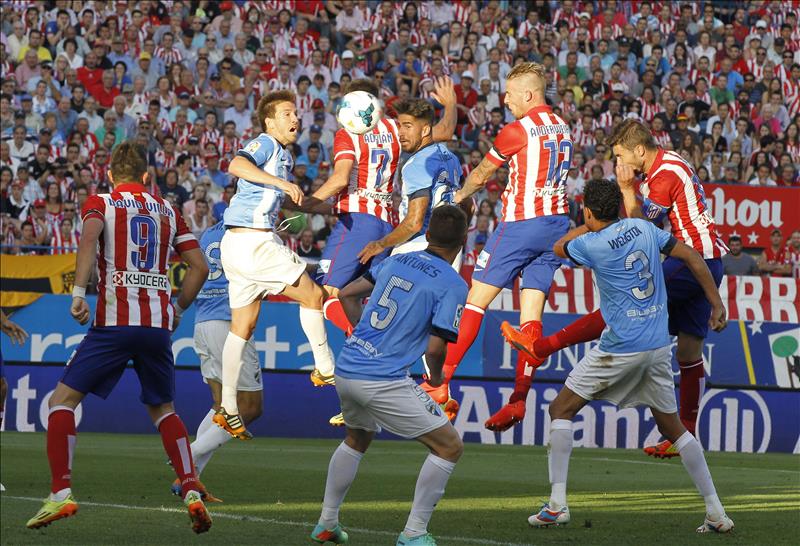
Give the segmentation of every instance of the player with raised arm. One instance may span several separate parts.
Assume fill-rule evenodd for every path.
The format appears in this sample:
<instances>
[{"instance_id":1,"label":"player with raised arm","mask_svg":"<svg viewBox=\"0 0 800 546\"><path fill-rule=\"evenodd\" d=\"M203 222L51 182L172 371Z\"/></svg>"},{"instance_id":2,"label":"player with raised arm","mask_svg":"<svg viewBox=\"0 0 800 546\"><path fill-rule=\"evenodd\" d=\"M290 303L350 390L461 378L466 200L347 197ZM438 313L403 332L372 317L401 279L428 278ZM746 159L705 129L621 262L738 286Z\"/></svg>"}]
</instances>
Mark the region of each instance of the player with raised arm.
<instances>
[{"instance_id":1,"label":"player with raised arm","mask_svg":"<svg viewBox=\"0 0 800 546\"><path fill-rule=\"evenodd\" d=\"M175 207L146 191L149 180L146 149L132 142L124 142L114 149L108 176L113 185L112 193L90 196L82 208L83 227L77 258L71 314L82 326L89 321L91 313L85 294L91 271L97 260L98 296L94 321L87 334L71 357L48 403L47 454L52 475L51 492L40 511L26 523L28 528L36 529L77 513L78 507L71 490L71 471L76 439L75 409L89 392L106 399L131 361L143 388L140 398L159 432L173 468L180 481L182 495L196 533L208 531L212 522L198 491L188 432L174 409L175 384L171 332L177 327L181 314L193 301L208 274L206 262L196 240ZM175 303L170 303L171 288L167 274L169 254L173 248L189 268Z\"/></svg>"},{"instance_id":2,"label":"player with raised arm","mask_svg":"<svg viewBox=\"0 0 800 546\"><path fill-rule=\"evenodd\" d=\"M8 335L12 343L23 345L28 336L26 331L14 322L9 319L1 309L0 312L0 331ZM0 351L0 425L1 427L4 416L5 401L7 393L7 382L3 374L3 363L2 354ZM5 487L0 482L0 492L5 491Z\"/></svg>"},{"instance_id":3,"label":"player with raised arm","mask_svg":"<svg viewBox=\"0 0 800 546\"><path fill-rule=\"evenodd\" d=\"M332 375L334 367L333 355L328 345L322 309L323 291L305 271L306 265L292 250L285 246L276 232L278 215L286 197L296 206L303 205L303 193L297 185L287 181L292 167L292 157L285 147L297 140L299 123L296 113L295 96L291 91L276 91L261 97L257 110L264 131L239 151L229 166L229 172L239 178L237 190L224 214L225 233L221 242L221 262L229 283L229 298L231 310L231 325L222 352L222 376L221 405L212 420L238 439L252 438L239 412L237 397L240 374L245 358L244 354L254 331L260 311L262 298L270 294L282 294L300 304L299 313L301 326L310 343L316 368L323 376Z\"/></svg>"},{"instance_id":4,"label":"player with raised arm","mask_svg":"<svg viewBox=\"0 0 800 546\"><path fill-rule=\"evenodd\" d=\"M389 254L388 248L372 255L369 260L360 260L359 255L368 243L382 239L392 231L392 197L401 148L398 121L389 117L383 117L373 130L365 134L357 135L340 128L334 138L334 170L331 176L312 196L321 200L334 198L334 210L339 219L327 240L315 279L324 286L327 296L324 308L326 318L339 328L349 334L352 329L338 298L338 291L365 273L371 265L376 265ZM430 136L433 142L445 142L451 140L456 124L456 97L452 82L449 78L441 78L436 81L432 97L445 107L442 119L432 128ZM371 80L361 79L350 83L346 92L364 91L376 97L380 96L379 89ZM318 385L330 384L331 378L312 374L312 381Z\"/></svg>"},{"instance_id":5,"label":"player with raised arm","mask_svg":"<svg viewBox=\"0 0 800 546\"><path fill-rule=\"evenodd\" d=\"M230 434L213 423L213 417L221 404L222 372L222 351L230 326L231 311L228 301L228 281L223 270L220 255L221 240L225 232L224 222L219 222L204 232L199 243L209 267L209 275L198 295L195 304L194 347L200 359L200 367L204 382L208 384L213 400L213 406L199 425L195 439L191 447L198 479L216 450L233 438ZM261 415L263 407L261 366L252 337L245 346L243 367L239 377L237 400L243 423L247 425ZM222 502L207 492L201 483L205 502ZM172 484L172 492L177 494L179 483Z\"/></svg>"},{"instance_id":6,"label":"player with raised arm","mask_svg":"<svg viewBox=\"0 0 800 546\"><path fill-rule=\"evenodd\" d=\"M673 234L702 255L718 287L723 274L722 257L728 249L717 233L713 218L706 204L703 188L692 167L677 152L667 151L657 146L648 127L635 120L626 120L613 130L609 143L617 160L616 174L623 196L627 216L649 219L659 225L668 218ZM676 357L680 370L680 416L684 426L694 434L704 382L703 345L707 332L711 305L700 285L681 260L668 256L662 264L667 287L669 322L669 333L677 337ZM506 324L503 332L515 347L528 354L536 367L551 354L566 346L597 339L607 325L600 309L585 316L553 335L536 340L525 339ZM677 451L668 439L654 446L645 447L645 453L660 458L677 457ZM513 424L509 419L497 423L497 429L501 430ZM644 175L644 180L639 184L638 175ZM637 186L642 200L637 199Z\"/></svg>"},{"instance_id":7,"label":"player with raised arm","mask_svg":"<svg viewBox=\"0 0 800 546\"><path fill-rule=\"evenodd\" d=\"M463 450L460 436L439 407L410 377L408 369L424 354L430 370L430 384L437 385L443 381L442 368L448 344L456 339L467 290L466 284L451 266L466 240L467 216L456 206L443 206L435 209L431 217L427 237L429 245L426 250L393 256L371 269L368 274L374 276L375 289L353 333L347 340L337 363L335 384L347 427L346 437L330 459L321 516L310 537L317 542L347 543L348 536L339 523L339 509L357 472L360 461L378 430L382 428L403 437L420 441L431 451L424 463L418 477L410 515L397 541L398 545L432 545L436 542L426 529L434 509L443 495L448 480Z\"/></svg>"},{"instance_id":8,"label":"player with raised arm","mask_svg":"<svg viewBox=\"0 0 800 546\"><path fill-rule=\"evenodd\" d=\"M566 491L569 460L573 444L572 418L591 400L607 400L622 408L649 406L659 429L681 455L682 462L704 500L706 508L705 520L696 532L730 532L734 526L719 500L699 442L683 425L678 417L671 364L672 355L666 315L667 297L663 271L659 263L661 253L681 262L696 280L711 307L709 326L717 332L726 327L726 314L715 280L701 254L650 222L639 218L619 218L622 195L616 183L606 180L588 181L584 194L586 224L572 230L555 244L554 250L557 255L593 270L600 295L600 307L608 325L597 346L593 347L569 374L562 389L549 407L550 423L549 477L551 485L551 496L538 513L527 518L530 526L539 527L568 523L570 519Z\"/></svg>"},{"instance_id":9,"label":"player with raised arm","mask_svg":"<svg viewBox=\"0 0 800 546\"><path fill-rule=\"evenodd\" d=\"M545 69L537 63L519 63L508 73L505 100L506 105L517 120L503 128L496 137L493 147L467 178L463 188L455 193L455 201L460 203L485 186L492 174L505 163L509 164L509 183L503 193L503 207L500 221L477 260L457 343L449 348L445 369L445 384L436 390L424 383L424 388L441 404L449 398L448 382L478 334L486 308L501 291L520 276L520 322L524 334L533 338L541 335L543 309L555 272L561 264L551 250L555 241L568 231L569 223L565 183L572 157L573 147L569 127L545 102ZM534 368L527 363L527 355L521 353L517 358L516 375L522 385L511 396L511 402L523 402L512 407L523 409Z\"/></svg>"}]
</instances>

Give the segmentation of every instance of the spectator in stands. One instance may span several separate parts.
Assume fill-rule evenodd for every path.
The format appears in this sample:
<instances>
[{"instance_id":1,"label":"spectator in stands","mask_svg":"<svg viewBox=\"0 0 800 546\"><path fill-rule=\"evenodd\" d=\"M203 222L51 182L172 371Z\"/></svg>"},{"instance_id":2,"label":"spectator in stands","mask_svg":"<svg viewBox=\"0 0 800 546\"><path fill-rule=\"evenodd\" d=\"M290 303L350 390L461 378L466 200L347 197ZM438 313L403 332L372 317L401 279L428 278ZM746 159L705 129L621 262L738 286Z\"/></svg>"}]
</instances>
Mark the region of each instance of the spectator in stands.
<instances>
[{"instance_id":1,"label":"spectator in stands","mask_svg":"<svg viewBox=\"0 0 800 546\"><path fill-rule=\"evenodd\" d=\"M10 189L6 197L2 199L0 207L0 212L7 214L14 220L19 220L21 215L27 210L30 204L23 196L23 186L17 181L15 181L10 184Z\"/></svg>"},{"instance_id":2,"label":"spectator in stands","mask_svg":"<svg viewBox=\"0 0 800 546\"><path fill-rule=\"evenodd\" d=\"M758 267L762 274L766 274L772 276L789 276L792 272L792 265L786 251L786 246L783 240L782 232L776 228L771 232L770 239L770 244L762 252L758 259Z\"/></svg>"},{"instance_id":3,"label":"spectator in stands","mask_svg":"<svg viewBox=\"0 0 800 546\"><path fill-rule=\"evenodd\" d=\"M741 237L737 235L733 235L729 238L728 245L731 252L722 257L722 261L725 275L759 275L760 271L756 260L750 255L743 252L743 247Z\"/></svg>"}]
</instances>

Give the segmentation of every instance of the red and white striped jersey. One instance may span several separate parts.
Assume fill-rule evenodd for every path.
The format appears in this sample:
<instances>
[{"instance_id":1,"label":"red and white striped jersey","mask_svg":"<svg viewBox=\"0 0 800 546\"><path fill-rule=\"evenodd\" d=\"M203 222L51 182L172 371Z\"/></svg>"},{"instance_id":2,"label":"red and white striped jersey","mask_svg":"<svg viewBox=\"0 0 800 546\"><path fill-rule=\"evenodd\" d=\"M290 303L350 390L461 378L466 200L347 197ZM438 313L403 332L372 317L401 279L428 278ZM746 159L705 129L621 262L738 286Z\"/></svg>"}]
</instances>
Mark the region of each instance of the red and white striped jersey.
<instances>
[{"instance_id":1,"label":"red and white striped jersey","mask_svg":"<svg viewBox=\"0 0 800 546\"><path fill-rule=\"evenodd\" d=\"M623 29L617 23L612 23L611 25L599 24L595 25L592 31L592 36L593 40L598 41L602 38L602 34L603 28L607 26L611 28L611 37L615 40L620 37L623 33Z\"/></svg>"},{"instance_id":2,"label":"red and white striped jersey","mask_svg":"<svg viewBox=\"0 0 800 546\"><path fill-rule=\"evenodd\" d=\"M571 31L578 27L580 20L575 9L572 13L568 14L561 8L559 8L554 11L552 18L552 25L554 26L558 23L563 20L567 21L569 30Z\"/></svg>"},{"instance_id":3,"label":"red and white striped jersey","mask_svg":"<svg viewBox=\"0 0 800 546\"><path fill-rule=\"evenodd\" d=\"M202 134L200 138L200 146L202 150L205 150L207 144L212 143L216 145L222 137L222 133L219 129L215 128L213 129L205 129Z\"/></svg>"},{"instance_id":4,"label":"red and white striped jersey","mask_svg":"<svg viewBox=\"0 0 800 546\"><path fill-rule=\"evenodd\" d=\"M120 184L110 193L91 196L83 206L82 215L84 223L93 217L103 221L105 225L99 241L98 266L98 298L94 326L139 326L171 329L174 313L170 300L171 288L168 276L168 259L172 248L181 253L199 247L197 240L188 228L177 209L164 200L146 192L144 186L137 184Z\"/></svg>"},{"instance_id":5,"label":"red and white striped jersey","mask_svg":"<svg viewBox=\"0 0 800 546\"><path fill-rule=\"evenodd\" d=\"M164 169L170 169L176 167L177 159L176 153L168 154L162 149L160 149L155 152L155 161L156 165Z\"/></svg>"},{"instance_id":6,"label":"red and white striped jersey","mask_svg":"<svg viewBox=\"0 0 800 546\"><path fill-rule=\"evenodd\" d=\"M281 80L280 77L269 79L268 86L270 92L283 90L287 90L296 91L296 85L294 81L290 78L285 81Z\"/></svg>"},{"instance_id":7,"label":"red and white striped jersey","mask_svg":"<svg viewBox=\"0 0 800 546\"><path fill-rule=\"evenodd\" d=\"M763 64L755 59L750 59L746 61L746 63L748 68L748 72L754 76L758 80L763 79Z\"/></svg>"},{"instance_id":8,"label":"red and white striped jersey","mask_svg":"<svg viewBox=\"0 0 800 546\"><path fill-rule=\"evenodd\" d=\"M311 35L307 34L301 37L294 32L289 41L289 47L298 49L299 53L299 58L301 63L311 56L311 54L317 47L316 41Z\"/></svg>"},{"instance_id":9,"label":"red and white striped jersey","mask_svg":"<svg viewBox=\"0 0 800 546\"><path fill-rule=\"evenodd\" d=\"M160 59L164 62L166 66L177 63L181 62L183 59L181 52L178 49L172 48L168 50L160 46L157 46L154 51L154 56Z\"/></svg>"},{"instance_id":10,"label":"red and white striped jersey","mask_svg":"<svg viewBox=\"0 0 800 546\"><path fill-rule=\"evenodd\" d=\"M688 78L692 84L696 84L699 78L705 78L707 82L711 85L712 75L710 71L701 71L700 69L694 68L689 71Z\"/></svg>"},{"instance_id":11,"label":"red and white striped jersey","mask_svg":"<svg viewBox=\"0 0 800 546\"><path fill-rule=\"evenodd\" d=\"M596 126L603 129L607 132L612 127L613 123L613 115L610 111L606 110L599 115L596 121Z\"/></svg>"},{"instance_id":12,"label":"red and white striped jersey","mask_svg":"<svg viewBox=\"0 0 800 546\"><path fill-rule=\"evenodd\" d=\"M667 131L662 130L658 132L652 130L652 134L656 143L660 147L664 148L671 144L671 139Z\"/></svg>"},{"instance_id":13,"label":"red and white striped jersey","mask_svg":"<svg viewBox=\"0 0 800 546\"><path fill-rule=\"evenodd\" d=\"M786 68L782 63L775 68L775 76L780 80L782 84L787 81L791 80L791 70Z\"/></svg>"},{"instance_id":14,"label":"red and white striped jersey","mask_svg":"<svg viewBox=\"0 0 800 546\"><path fill-rule=\"evenodd\" d=\"M676 152L659 149L655 160L639 188L644 199L644 210L646 217L655 218L665 210L671 225L673 235L677 238L693 248L707 259L720 258L729 251L718 234L713 217L708 209L703 188L693 168Z\"/></svg>"},{"instance_id":15,"label":"red and white striped jersey","mask_svg":"<svg viewBox=\"0 0 800 546\"><path fill-rule=\"evenodd\" d=\"M794 81L791 78L783 82L782 87L784 98L784 102L788 110L790 117L793 117L800 113L800 82Z\"/></svg>"},{"instance_id":16,"label":"red and white striped jersey","mask_svg":"<svg viewBox=\"0 0 800 546\"><path fill-rule=\"evenodd\" d=\"M501 215L502 220L507 222L524 220L537 217L568 213L565 181L567 176L567 166L571 163L573 144L569 126L545 104L533 108L523 117L504 127L495 138L493 147L485 157L496 166L509 162L509 182L502 195L503 209Z\"/></svg>"},{"instance_id":17,"label":"red and white striped jersey","mask_svg":"<svg viewBox=\"0 0 800 546\"><path fill-rule=\"evenodd\" d=\"M79 236L78 232L73 230L67 238L61 233L60 229L54 231L54 234L50 241L51 250L51 254L57 255L73 253L77 252L77 248L79 243Z\"/></svg>"},{"instance_id":18,"label":"red and white striped jersey","mask_svg":"<svg viewBox=\"0 0 800 546\"><path fill-rule=\"evenodd\" d=\"M668 38L675 30L676 22L674 19L669 19L671 20L663 21L659 20L658 28L664 38Z\"/></svg>"},{"instance_id":19,"label":"red and white striped jersey","mask_svg":"<svg viewBox=\"0 0 800 546\"><path fill-rule=\"evenodd\" d=\"M651 104L646 102L640 98L639 100L641 107L641 116L646 122L651 122L655 115L664 111L664 108L660 104L656 103Z\"/></svg>"},{"instance_id":20,"label":"red and white striped jersey","mask_svg":"<svg viewBox=\"0 0 800 546\"><path fill-rule=\"evenodd\" d=\"M344 129L339 129L334 138L334 162L344 159L354 160L348 187L340 192L336 198L334 209L336 213L357 212L371 214L387 222L391 222L392 204L392 194L401 150L396 119L383 118L372 131L362 135L351 134Z\"/></svg>"}]
</instances>

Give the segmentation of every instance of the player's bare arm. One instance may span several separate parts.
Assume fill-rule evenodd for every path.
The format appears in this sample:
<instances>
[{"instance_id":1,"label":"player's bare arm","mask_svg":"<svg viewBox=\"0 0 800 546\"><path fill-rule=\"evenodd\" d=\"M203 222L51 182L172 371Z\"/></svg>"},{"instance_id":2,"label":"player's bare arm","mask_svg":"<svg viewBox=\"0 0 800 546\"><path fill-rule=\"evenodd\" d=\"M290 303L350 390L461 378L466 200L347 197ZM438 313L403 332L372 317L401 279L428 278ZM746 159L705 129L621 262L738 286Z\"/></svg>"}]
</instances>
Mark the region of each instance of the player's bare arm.
<instances>
[{"instance_id":1,"label":"player's bare arm","mask_svg":"<svg viewBox=\"0 0 800 546\"><path fill-rule=\"evenodd\" d=\"M177 329L180 319L183 310L187 308L194 300L208 277L208 266L203 251L199 248L194 248L180 253L181 260L188 265L188 269L185 275L180 292L176 300L177 307L173 322L173 330Z\"/></svg>"},{"instance_id":2,"label":"player's bare arm","mask_svg":"<svg viewBox=\"0 0 800 546\"><path fill-rule=\"evenodd\" d=\"M464 183L463 187L454 194L454 202L460 203L482 189L487 183L489 179L492 175L499 167L484 157L477 167L471 171Z\"/></svg>"},{"instance_id":3,"label":"player's bare arm","mask_svg":"<svg viewBox=\"0 0 800 546\"><path fill-rule=\"evenodd\" d=\"M360 321L363 310L361 302L364 298L370 295L374 287L374 283L369 277L363 276L350 283L339 291L338 297L351 324L354 325Z\"/></svg>"},{"instance_id":4,"label":"player's bare arm","mask_svg":"<svg viewBox=\"0 0 800 546\"><path fill-rule=\"evenodd\" d=\"M4 333L9 336L12 342L21 345L23 344L29 335L26 331L17 324L10 320L0 309L0 330Z\"/></svg>"},{"instance_id":5,"label":"player's bare arm","mask_svg":"<svg viewBox=\"0 0 800 546\"><path fill-rule=\"evenodd\" d=\"M571 230L555 243L553 250L555 254L561 258L567 259L569 257L564 249L566 243L590 231L585 224Z\"/></svg>"},{"instance_id":6,"label":"player's bare arm","mask_svg":"<svg viewBox=\"0 0 800 546\"><path fill-rule=\"evenodd\" d=\"M427 365L430 375L427 381L431 386L436 387L440 386L444 382L443 371L443 366L447 351L447 341L439 336L431 335L429 341L425 356L425 361Z\"/></svg>"},{"instance_id":7,"label":"player's bare arm","mask_svg":"<svg viewBox=\"0 0 800 546\"><path fill-rule=\"evenodd\" d=\"M75 279L72 304L70 311L73 318L81 325L85 325L90 320L90 310L85 297L85 290L96 261L98 241L104 228L104 222L98 218L90 218L85 219L77 253Z\"/></svg>"},{"instance_id":8,"label":"player's bare arm","mask_svg":"<svg viewBox=\"0 0 800 546\"><path fill-rule=\"evenodd\" d=\"M445 107L441 120L432 128L432 138L434 142L445 142L451 140L455 130L457 122L457 99L454 86L452 80L448 77L436 78L431 96Z\"/></svg>"},{"instance_id":9,"label":"player's bare arm","mask_svg":"<svg viewBox=\"0 0 800 546\"><path fill-rule=\"evenodd\" d=\"M711 316L709 320L709 325L711 329L717 332L723 330L727 326L726 311L720 296L718 289L706 263L697 251L682 242L678 241L672 250L669 255L684 261L695 277L703 289L705 295L712 306Z\"/></svg>"},{"instance_id":10,"label":"player's bare arm","mask_svg":"<svg viewBox=\"0 0 800 546\"><path fill-rule=\"evenodd\" d=\"M384 249L396 246L407 241L422 229L426 213L427 213L430 197L419 197L409 201L408 212L406 216L400 224L390 233L380 240L371 242L367 244L358 256L362 264L366 264L371 258L381 253Z\"/></svg>"},{"instance_id":11,"label":"player's bare arm","mask_svg":"<svg viewBox=\"0 0 800 546\"><path fill-rule=\"evenodd\" d=\"M626 211L626 215L631 218L644 218L639 200L636 193L636 186L638 182L635 171L631 166L621 163L618 158L615 170L618 184L622 193L624 207Z\"/></svg>"},{"instance_id":12,"label":"player's bare arm","mask_svg":"<svg viewBox=\"0 0 800 546\"><path fill-rule=\"evenodd\" d=\"M273 186L285 192L294 203L302 204L303 198L303 192L297 185L267 173L250 161L241 156L236 156L230 163L228 171L231 175L241 178L253 183Z\"/></svg>"},{"instance_id":13,"label":"player's bare arm","mask_svg":"<svg viewBox=\"0 0 800 546\"><path fill-rule=\"evenodd\" d=\"M334 171L323 185L317 189L311 197L323 201L338 194L348 186L351 173L354 161L351 159L340 159L334 162Z\"/></svg>"}]
</instances>

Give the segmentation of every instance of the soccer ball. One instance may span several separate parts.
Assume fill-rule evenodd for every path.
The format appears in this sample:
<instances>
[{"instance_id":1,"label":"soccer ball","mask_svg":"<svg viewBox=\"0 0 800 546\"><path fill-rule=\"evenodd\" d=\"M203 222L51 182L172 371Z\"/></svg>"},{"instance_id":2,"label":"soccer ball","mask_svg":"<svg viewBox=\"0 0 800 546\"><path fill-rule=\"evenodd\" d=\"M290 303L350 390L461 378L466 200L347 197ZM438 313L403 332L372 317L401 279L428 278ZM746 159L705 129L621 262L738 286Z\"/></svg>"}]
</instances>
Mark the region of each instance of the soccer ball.
<instances>
[{"instance_id":1,"label":"soccer ball","mask_svg":"<svg viewBox=\"0 0 800 546\"><path fill-rule=\"evenodd\" d=\"M383 108L381 103L376 97L369 93L364 91L353 91L345 95L339 108L337 114L337 120L348 132L360 135L372 130L377 124L383 115Z\"/></svg>"}]
</instances>

